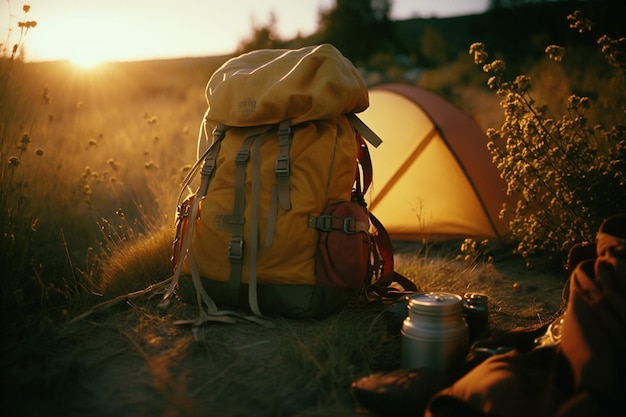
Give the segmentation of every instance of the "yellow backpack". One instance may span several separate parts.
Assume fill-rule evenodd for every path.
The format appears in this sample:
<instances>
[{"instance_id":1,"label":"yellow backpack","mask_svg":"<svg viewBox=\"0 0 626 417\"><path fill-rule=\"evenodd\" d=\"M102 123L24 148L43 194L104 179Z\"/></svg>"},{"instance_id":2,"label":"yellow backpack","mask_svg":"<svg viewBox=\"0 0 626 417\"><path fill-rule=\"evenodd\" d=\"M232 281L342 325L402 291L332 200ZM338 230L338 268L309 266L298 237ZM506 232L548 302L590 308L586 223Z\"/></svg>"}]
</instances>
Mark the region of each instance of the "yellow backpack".
<instances>
[{"instance_id":1,"label":"yellow backpack","mask_svg":"<svg viewBox=\"0 0 626 417\"><path fill-rule=\"evenodd\" d=\"M200 318L192 322L197 325L209 320L232 321L243 319L265 322L263 314L272 313L293 317L317 317L338 309L392 266L372 244L373 228L362 196L371 179L371 166L363 136L376 146L382 141L354 115L368 108L368 91L355 67L330 44L292 50L258 50L229 60L211 76L206 89L208 105L201 128L198 149L199 159L183 185L185 190L199 170L201 174L199 189L179 206L176 239L173 246L174 278L165 299L177 288L183 299L195 298L200 306ZM222 306L249 309L253 314L224 310Z\"/></svg>"}]
</instances>

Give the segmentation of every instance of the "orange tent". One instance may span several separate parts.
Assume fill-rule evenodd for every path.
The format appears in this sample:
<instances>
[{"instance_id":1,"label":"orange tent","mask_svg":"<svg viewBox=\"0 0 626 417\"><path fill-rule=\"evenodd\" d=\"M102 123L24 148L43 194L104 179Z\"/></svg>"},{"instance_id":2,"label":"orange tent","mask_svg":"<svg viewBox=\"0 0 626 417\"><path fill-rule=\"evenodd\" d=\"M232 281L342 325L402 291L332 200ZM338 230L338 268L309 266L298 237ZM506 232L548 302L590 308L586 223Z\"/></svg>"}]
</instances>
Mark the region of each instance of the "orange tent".
<instances>
[{"instance_id":1,"label":"orange tent","mask_svg":"<svg viewBox=\"0 0 626 417\"><path fill-rule=\"evenodd\" d=\"M400 84L386 84L370 89L370 107L358 116L383 139L383 144L370 150L374 172L374 182L367 197L369 208L384 224L393 240L414 240L426 237L449 238L474 237L502 237L508 232L508 223L498 218L503 202L511 200L506 195L506 183L500 177L486 146L488 139L476 122L460 109L436 94L416 86Z\"/></svg>"}]
</instances>

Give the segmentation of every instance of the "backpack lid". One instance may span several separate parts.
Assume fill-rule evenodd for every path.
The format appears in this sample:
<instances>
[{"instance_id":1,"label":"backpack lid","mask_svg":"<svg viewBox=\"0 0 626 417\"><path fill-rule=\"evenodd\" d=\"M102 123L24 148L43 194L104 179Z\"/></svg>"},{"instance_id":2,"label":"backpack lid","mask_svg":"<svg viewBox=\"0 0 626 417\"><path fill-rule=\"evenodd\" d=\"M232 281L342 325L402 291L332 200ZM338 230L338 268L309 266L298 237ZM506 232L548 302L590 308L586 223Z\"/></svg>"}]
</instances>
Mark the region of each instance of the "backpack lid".
<instances>
[{"instance_id":1,"label":"backpack lid","mask_svg":"<svg viewBox=\"0 0 626 417\"><path fill-rule=\"evenodd\" d=\"M231 59L221 66L211 77L206 88L206 96L209 107L205 119L214 124L220 123L230 126L240 127L278 123L284 120L291 120L292 125L307 121L333 118L343 114L356 113L364 110L369 106L368 91L358 71L349 60L330 44L324 44L295 50L277 49L267 49L250 52Z\"/></svg>"}]
</instances>

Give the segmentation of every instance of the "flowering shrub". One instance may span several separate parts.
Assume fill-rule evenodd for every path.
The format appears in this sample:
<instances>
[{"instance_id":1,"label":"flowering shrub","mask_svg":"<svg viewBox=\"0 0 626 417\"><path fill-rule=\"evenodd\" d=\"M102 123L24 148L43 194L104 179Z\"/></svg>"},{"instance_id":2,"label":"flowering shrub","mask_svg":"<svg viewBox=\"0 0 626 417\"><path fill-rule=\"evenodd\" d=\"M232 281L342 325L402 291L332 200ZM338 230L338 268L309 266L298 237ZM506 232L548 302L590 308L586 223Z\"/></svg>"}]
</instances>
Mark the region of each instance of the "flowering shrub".
<instances>
[{"instance_id":1,"label":"flowering shrub","mask_svg":"<svg viewBox=\"0 0 626 417\"><path fill-rule=\"evenodd\" d=\"M487 85L503 98L500 103L505 117L500 129L488 129L488 148L499 171L508 186L507 193L517 198L515 207L504 206L501 215L509 220L512 237L517 244L516 250L530 263L533 256L543 254L548 258L562 260L573 243L593 241L600 223L606 217L626 211L626 126L622 122L611 127L591 126L585 114L591 103L589 98L573 95L567 99L567 112L559 120L550 116L547 108L536 103L531 94L531 78L520 74L512 80L505 80L505 62L501 60L487 61L488 56L483 43L473 43L469 51L478 65L490 76ZM608 63L626 73L626 38L612 39L606 36L596 38ZM581 32L591 30L591 24L580 12L567 16L571 27ZM545 51L552 60L561 61L565 54L565 48L550 44ZM624 121L624 109L614 109L620 113L618 120Z\"/></svg>"}]
</instances>

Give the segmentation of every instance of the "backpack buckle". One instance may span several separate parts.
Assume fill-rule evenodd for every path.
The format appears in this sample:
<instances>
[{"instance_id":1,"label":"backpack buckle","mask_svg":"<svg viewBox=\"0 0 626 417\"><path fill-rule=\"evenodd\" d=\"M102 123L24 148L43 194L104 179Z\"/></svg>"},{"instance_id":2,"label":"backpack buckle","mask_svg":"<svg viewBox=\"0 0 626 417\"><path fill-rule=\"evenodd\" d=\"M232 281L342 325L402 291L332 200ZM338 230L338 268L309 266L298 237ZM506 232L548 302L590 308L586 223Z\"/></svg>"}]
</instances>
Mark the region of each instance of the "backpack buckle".
<instances>
[{"instance_id":1,"label":"backpack buckle","mask_svg":"<svg viewBox=\"0 0 626 417\"><path fill-rule=\"evenodd\" d=\"M283 136L290 137L292 133L291 123L283 122L285 123L280 123L278 129L278 137Z\"/></svg>"},{"instance_id":2,"label":"backpack buckle","mask_svg":"<svg viewBox=\"0 0 626 417\"><path fill-rule=\"evenodd\" d=\"M344 218L343 221L343 232L347 234L354 234L357 232L356 227L356 220L353 218Z\"/></svg>"},{"instance_id":3,"label":"backpack buckle","mask_svg":"<svg viewBox=\"0 0 626 417\"><path fill-rule=\"evenodd\" d=\"M321 215L317 217L309 217L309 224L316 229L321 231L328 232L333 230L333 217L329 215Z\"/></svg>"},{"instance_id":4,"label":"backpack buckle","mask_svg":"<svg viewBox=\"0 0 626 417\"><path fill-rule=\"evenodd\" d=\"M288 177L290 174L290 169L289 158L287 157L280 157L276 159L275 164L275 173L277 177Z\"/></svg>"},{"instance_id":5,"label":"backpack buckle","mask_svg":"<svg viewBox=\"0 0 626 417\"><path fill-rule=\"evenodd\" d=\"M216 165L216 163L215 158L213 158L207 157L204 163L201 171L201 175L203 176L210 177L213 173L215 169Z\"/></svg>"},{"instance_id":6,"label":"backpack buckle","mask_svg":"<svg viewBox=\"0 0 626 417\"><path fill-rule=\"evenodd\" d=\"M239 261L243 258L243 244L244 244L243 240L239 239L240 240L234 239L229 242L228 249L228 258L232 261L236 260Z\"/></svg>"},{"instance_id":7,"label":"backpack buckle","mask_svg":"<svg viewBox=\"0 0 626 417\"><path fill-rule=\"evenodd\" d=\"M249 159L250 155L250 151L247 149L240 149L237 153L236 155L235 162L236 165L245 165Z\"/></svg>"}]
</instances>

